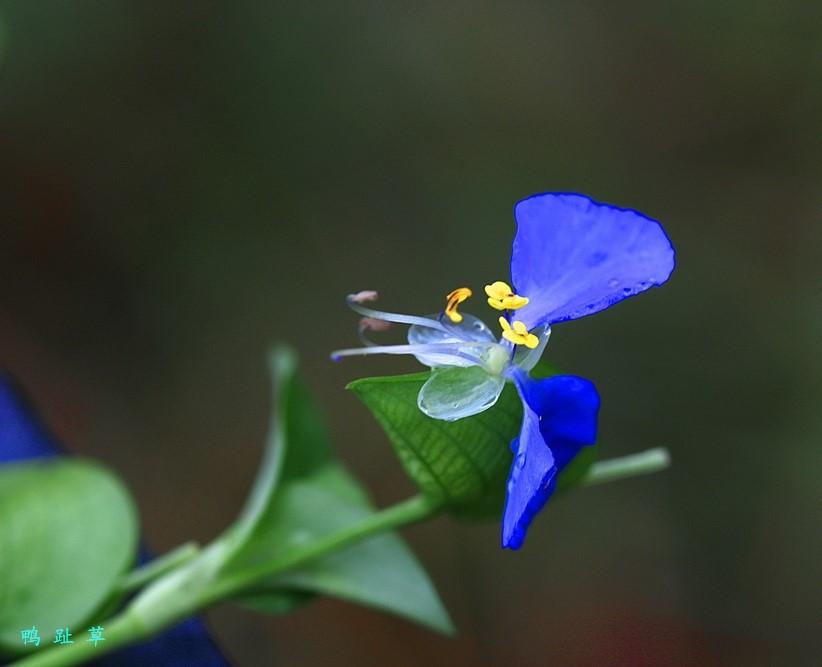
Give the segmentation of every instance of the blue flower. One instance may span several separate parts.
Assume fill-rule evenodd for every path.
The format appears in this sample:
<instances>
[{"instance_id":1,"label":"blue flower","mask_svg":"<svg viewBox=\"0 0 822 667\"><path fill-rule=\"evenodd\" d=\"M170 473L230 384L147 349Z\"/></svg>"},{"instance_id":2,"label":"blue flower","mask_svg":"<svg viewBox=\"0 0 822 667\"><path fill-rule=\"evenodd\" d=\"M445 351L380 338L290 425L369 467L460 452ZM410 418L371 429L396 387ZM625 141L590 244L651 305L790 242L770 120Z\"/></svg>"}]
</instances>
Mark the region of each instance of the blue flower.
<instances>
[{"instance_id":1,"label":"blue flower","mask_svg":"<svg viewBox=\"0 0 822 667\"><path fill-rule=\"evenodd\" d=\"M674 268L674 249L658 222L632 210L598 203L579 194L546 193L520 201L515 208L517 227L511 258L511 285L500 280L484 286L488 305L500 312L501 338L476 317L458 312L460 304L473 294L469 288L459 288L447 295L443 312L425 317L382 312L367 305L376 299L376 292L366 291L348 297L349 306L364 316L358 330L365 347L338 351L332 357L378 353L411 354L433 371L418 395L418 407L429 417L450 421L474 415L493 406L507 381L513 382L524 405L521 431L511 445L515 455L508 481L502 529L502 547L520 548L530 523L554 491L557 475L583 447L595 443L599 397L592 382L569 374L536 380L527 374L536 365L550 337L551 325L595 313L667 280ZM407 345L377 346L366 334L388 328L391 322L410 325Z\"/></svg>"}]
</instances>

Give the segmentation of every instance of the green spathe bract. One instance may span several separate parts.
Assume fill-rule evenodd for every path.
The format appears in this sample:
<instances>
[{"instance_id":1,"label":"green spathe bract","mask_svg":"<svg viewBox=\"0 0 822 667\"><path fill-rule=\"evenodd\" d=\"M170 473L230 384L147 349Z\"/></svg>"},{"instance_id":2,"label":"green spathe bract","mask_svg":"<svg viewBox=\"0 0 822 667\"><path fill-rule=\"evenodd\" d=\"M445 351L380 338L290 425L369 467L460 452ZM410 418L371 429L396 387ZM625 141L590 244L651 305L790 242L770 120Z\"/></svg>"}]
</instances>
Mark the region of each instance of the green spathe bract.
<instances>
[{"instance_id":1,"label":"green spathe bract","mask_svg":"<svg viewBox=\"0 0 822 667\"><path fill-rule=\"evenodd\" d=\"M499 514L504 501L505 484L512 462L511 441L517 436L522 420L522 405L513 386L507 384L494 406L478 414L455 421L444 421L427 416L418 409L417 396L432 373L426 373L361 379L349 384L349 388L361 399L384 429L407 473L425 494L444 501L455 515L468 518L489 518ZM558 486L564 490L580 480L596 457L595 448L590 447L559 476ZM545 378L560 374L557 369L545 363L539 363L532 372L534 377ZM476 372L473 368L449 368L448 375ZM459 377L453 377L453 382L459 386Z\"/></svg>"}]
</instances>

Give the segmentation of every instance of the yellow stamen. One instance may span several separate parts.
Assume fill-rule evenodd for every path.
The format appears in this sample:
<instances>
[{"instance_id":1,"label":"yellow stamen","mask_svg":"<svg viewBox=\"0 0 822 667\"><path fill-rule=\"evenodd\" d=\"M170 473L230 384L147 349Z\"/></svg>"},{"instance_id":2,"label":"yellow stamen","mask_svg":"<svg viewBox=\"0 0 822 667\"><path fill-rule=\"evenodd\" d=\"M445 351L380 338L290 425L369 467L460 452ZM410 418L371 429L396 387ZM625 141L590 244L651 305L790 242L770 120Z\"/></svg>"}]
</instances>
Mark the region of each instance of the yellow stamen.
<instances>
[{"instance_id":1,"label":"yellow stamen","mask_svg":"<svg viewBox=\"0 0 822 667\"><path fill-rule=\"evenodd\" d=\"M499 310L515 310L524 307L529 302L528 298L517 295L507 283L501 281L497 281L493 283L485 286L485 291L488 297L488 304L493 308Z\"/></svg>"},{"instance_id":2,"label":"yellow stamen","mask_svg":"<svg viewBox=\"0 0 822 667\"><path fill-rule=\"evenodd\" d=\"M452 322L457 323L461 322L463 320L463 316L457 312L457 306L471 296L472 296L472 291L466 287L462 287L453 291L446 296L447 304L444 312Z\"/></svg>"},{"instance_id":3,"label":"yellow stamen","mask_svg":"<svg viewBox=\"0 0 822 667\"><path fill-rule=\"evenodd\" d=\"M539 340L537 336L529 333L525 324L521 321L516 320L511 324L507 321L505 317L500 317L499 322L503 330L502 335L505 339L517 345L524 345L530 349L536 348L539 344Z\"/></svg>"}]
</instances>

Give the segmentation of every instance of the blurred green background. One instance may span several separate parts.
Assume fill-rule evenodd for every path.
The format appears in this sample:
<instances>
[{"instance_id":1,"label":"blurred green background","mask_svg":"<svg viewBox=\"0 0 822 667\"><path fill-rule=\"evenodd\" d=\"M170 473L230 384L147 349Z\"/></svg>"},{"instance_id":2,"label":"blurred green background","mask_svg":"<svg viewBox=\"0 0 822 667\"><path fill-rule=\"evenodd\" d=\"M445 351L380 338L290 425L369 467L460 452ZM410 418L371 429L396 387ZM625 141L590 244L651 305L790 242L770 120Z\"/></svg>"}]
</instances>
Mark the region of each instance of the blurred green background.
<instances>
[{"instance_id":1,"label":"blurred green background","mask_svg":"<svg viewBox=\"0 0 822 667\"><path fill-rule=\"evenodd\" d=\"M499 524L457 524L447 517L404 531L438 586L462 633L453 641L368 610L328 600L277 620L222 605L208 615L216 636L237 665L822 665L822 418L822 219L822 5L795 1L470 2L57 2L6 0L0 14L0 361L17 375L51 424L76 453L101 459L123 474L138 499L146 536L157 551L214 536L236 516L257 464L269 414L264 350L274 340L296 345L306 376L329 417L341 454L383 505L413 492L376 423L343 385L360 376L417 370L412 359L329 360L329 350L356 344L356 316L343 306L346 292L379 288L383 307L404 312L436 312L450 289L507 278L514 202L539 191L577 191L660 219L677 248L678 267L669 284L593 317L556 326L546 357L564 369L594 380L602 394L601 454L610 457L662 444L673 452L674 468L662 474L579 491L550 505L534 525L521 553L499 550ZM463 308L487 317L481 298Z\"/></svg>"}]
</instances>

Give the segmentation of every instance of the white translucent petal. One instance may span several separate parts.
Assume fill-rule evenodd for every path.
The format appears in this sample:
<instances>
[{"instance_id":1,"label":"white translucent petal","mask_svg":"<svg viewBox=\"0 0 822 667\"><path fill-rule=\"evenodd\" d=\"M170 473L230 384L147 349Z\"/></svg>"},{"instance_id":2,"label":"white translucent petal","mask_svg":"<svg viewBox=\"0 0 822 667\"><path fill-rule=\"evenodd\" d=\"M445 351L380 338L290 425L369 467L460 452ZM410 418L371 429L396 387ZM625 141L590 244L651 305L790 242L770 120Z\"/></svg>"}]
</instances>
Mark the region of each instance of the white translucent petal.
<instances>
[{"instance_id":1,"label":"white translucent petal","mask_svg":"<svg viewBox=\"0 0 822 667\"><path fill-rule=\"evenodd\" d=\"M424 345L436 343L483 342L496 343L496 337L486 325L478 318L469 314L464 314L461 323L453 323L445 318L442 322L442 328L434 328L415 324L409 328L407 336L410 345ZM423 364L430 367L445 365L461 366L466 367L475 364L467 359L454 361L450 360L445 364L435 355L421 355L414 355ZM432 315L430 319L435 320L438 316Z\"/></svg>"},{"instance_id":2,"label":"white translucent petal","mask_svg":"<svg viewBox=\"0 0 822 667\"><path fill-rule=\"evenodd\" d=\"M490 375L477 365L468 368L452 367L435 370L419 392L418 399L418 406L423 413L433 418L448 421L453 421L482 412L495 404L505 384L504 378L496 375Z\"/></svg>"},{"instance_id":3,"label":"white translucent petal","mask_svg":"<svg viewBox=\"0 0 822 667\"><path fill-rule=\"evenodd\" d=\"M478 318L469 314L464 314L461 323L453 323L443 317L442 328L433 328L415 324L408 329L408 342L412 344L424 344L442 342L470 341L475 342L496 342L496 335ZM429 316L430 320L435 320L437 316Z\"/></svg>"},{"instance_id":4,"label":"white translucent petal","mask_svg":"<svg viewBox=\"0 0 822 667\"><path fill-rule=\"evenodd\" d=\"M514 365L526 371L532 370L539 360L549 340L551 332L550 326L545 326L530 331L539 338L539 342L536 348L530 350L524 346L519 346L514 358Z\"/></svg>"}]
</instances>

